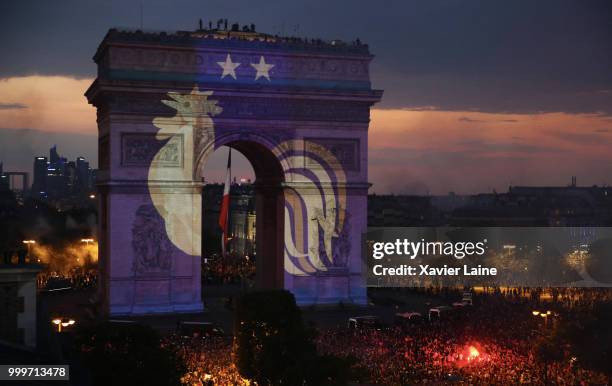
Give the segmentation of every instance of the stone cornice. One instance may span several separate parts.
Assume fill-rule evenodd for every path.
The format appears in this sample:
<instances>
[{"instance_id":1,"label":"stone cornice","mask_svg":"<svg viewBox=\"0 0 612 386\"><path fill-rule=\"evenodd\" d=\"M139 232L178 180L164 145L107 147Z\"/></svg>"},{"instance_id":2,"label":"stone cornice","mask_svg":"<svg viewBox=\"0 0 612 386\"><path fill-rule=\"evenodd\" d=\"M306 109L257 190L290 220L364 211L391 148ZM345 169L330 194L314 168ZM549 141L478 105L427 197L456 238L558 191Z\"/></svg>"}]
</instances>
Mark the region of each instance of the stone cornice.
<instances>
[{"instance_id":1,"label":"stone cornice","mask_svg":"<svg viewBox=\"0 0 612 386\"><path fill-rule=\"evenodd\" d=\"M215 48L219 47L237 49L277 52L330 55L339 56L337 55L371 57L368 44L354 43L349 44L339 41L324 41L320 39L308 39L281 37L264 34L257 34L251 37L244 37L232 36L231 31L227 34L217 33L210 31L180 31L173 33L169 33L161 31L153 32L134 31L110 29L99 46L93 59L97 61L103 55L106 47L112 44L121 44L128 45L132 44L158 46Z\"/></svg>"}]
</instances>

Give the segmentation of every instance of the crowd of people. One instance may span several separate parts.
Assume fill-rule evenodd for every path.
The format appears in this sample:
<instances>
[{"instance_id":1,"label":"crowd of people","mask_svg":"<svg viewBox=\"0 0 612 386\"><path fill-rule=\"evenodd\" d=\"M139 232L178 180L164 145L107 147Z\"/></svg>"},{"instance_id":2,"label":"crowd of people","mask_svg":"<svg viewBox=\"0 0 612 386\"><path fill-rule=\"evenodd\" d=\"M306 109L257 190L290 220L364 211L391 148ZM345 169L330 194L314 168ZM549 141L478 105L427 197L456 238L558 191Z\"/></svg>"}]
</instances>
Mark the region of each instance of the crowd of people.
<instances>
[{"instance_id":1,"label":"crowd of people","mask_svg":"<svg viewBox=\"0 0 612 386\"><path fill-rule=\"evenodd\" d=\"M202 281L204 285L216 285L239 284L244 280L251 279L255 276L255 263L253 258L231 254L224 257L216 256L203 259L202 268Z\"/></svg>"},{"instance_id":2,"label":"crowd of people","mask_svg":"<svg viewBox=\"0 0 612 386\"><path fill-rule=\"evenodd\" d=\"M527 338L513 339L500 339L499 335L491 336L482 331L458 331L453 329L427 328L416 330L407 334L399 328L376 331L352 332L344 330L331 330L321 333L318 340L319 351L340 356L351 356L357 359L358 365L364 367L369 375L369 383L388 385L440 384L445 382L467 385L509 385L520 384L543 385L547 384L564 385L606 385L610 382L605 376L577 367L571 360L564 362L553 362L547 365L536 358L531 340Z\"/></svg>"},{"instance_id":3,"label":"crowd of people","mask_svg":"<svg viewBox=\"0 0 612 386\"><path fill-rule=\"evenodd\" d=\"M319 353L352 358L365 376L361 381L365 384L395 385L447 383L469 385L553 384L558 385L607 385L612 380L604 374L583 368L578 360L566 352L562 352L562 359L544 361L537 353L537 338L547 331L541 319L532 317L531 310L540 305L541 294L534 296L541 290L498 289L473 295L477 304L472 311L464 311L462 316L439 322L374 329L350 329L343 327L318 330L316 341ZM188 369L182 381L187 385L249 385L248 381L241 378L232 362L232 341L222 337L188 338L174 335L165 339L165 344L173 345L184 359ZM585 303L607 298L609 291L561 290L554 300L556 308L571 299Z\"/></svg>"},{"instance_id":4,"label":"crowd of people","mask_svg":"<svg viewBox=\"0 0 612 386\"><path fill-rule=\"evenodd\" d=\"M174 334L164 339L163 344L171 347L180 355L187 367L187 373L182 377L181 381L184 385L197 386L227 385L238 386L248 386L250 383L239 375L238 371L232 362L232 347L231 338L213 336L186 338L180 335Z\"/></svg>"},{"instance_id":5,"label":"crowd of people","mask_svg":"<svg viewBox=\"0 0 612 386\"><path fill-rule=\"evenodd\" d=\"M46 271L40 272L37 276L37 288L40 290L51 290L63 288L78 289L88 289L97 287L98 275L98 271L95 269L87 269L83 267L75 267L63 273L52 271Z\"/></svg>"},{"instance_id":6,"label":"crowd of people","mask_svg":"<svg viewBox=\"0 0 612 386\"><path fill-rule=\"evenodd\" d=\"M368 384L393 385L441 384L472 385L509 385L520 384L543 385L608 385L612 380L604 374L587 369L560 346L560 358L544 360L537 350L538 338L546 333L546 327L541 318L534 317L531 312L534 307L542 307L541 296L531 295L541 290L498 289L474 294L475 306L471 311L467 309L444 321L378 328L350 329L345 326L318 330L316 342L319 353L352 358L366 376L359 381ZM232 362L232 346L231 339L216 336L189 338L173 335L165 339L164 344L172 345L186 362L188 371L183 378L184 384L197 386L218 385L248 385L249 381L241 378ZM557 306L571 298L586 304L609 297L609 291L562 290L556 297ZM430 288L430 293L438 291Z\"/></svg>"},{"instance_id":7,"label":"crowd of people","mask_svg":"<svg viewBox=\"0 0 612 386\"><path fill-rule=\"evenodd\" d=\"M255 263L253 258L246 258L242 256L229 255L223 258L217 257L203 259L202 266L202 283L205 285L218 285L239 284L243 281L248 280L252 280L255 274ZM80 289L93 288L97 285L98 277L98 271L94 268L82 266L77 266L71 268L64 272L49 270L44 270L37 275L37 288L43 290L58 286L68 286L74 289Z\"/></svg>"},{"instance_id":8,"label":"crowd of people","mask_svg":"<svg viewBox=\"0 0 612 386\"><path fill-rule=\"evenodd\" d=\"M543 304L556 308L569 310L584 309L592 308L596 304L608 302L612 302L612 291L608 288L590 288L568 287L545 288L539 287L476 287L471 289L476 297L481 297L485 300L494 297L502 297L512 302L527 303L533 306L539 306ZM394 290L415 293L420 295L440 297L448 299L457 298L463 289L457 288L438 286L427 286L425 287L397 288Z\"/></svg>"},{"instance_id":9,"label":"crowd of people","mask_svg":"<svg viewBox=\"0 0 612 386\"><path fill-rule=\"evenodd\" d=\"M403 327L395 327L378 330L358 330L336 329L321 331L316 342L320 352L344 357L353 356L358 364L366 369L371 383L387 385L451 383L469 385L504 385L521 384L544 385L548 384L563 385L609 385L611 380L603 374L583 369L576 359L560 348L562 360L545 360L537 354L538 337L547 332L541 319L533 317L531 312L538 303L530 297L509 300L507 296L514 296L519 294L496 294L480 295L479 306L461 317L434 324L427 323ZM597 290L585 298L598 297Z\"/></svg>"}]
</instances>

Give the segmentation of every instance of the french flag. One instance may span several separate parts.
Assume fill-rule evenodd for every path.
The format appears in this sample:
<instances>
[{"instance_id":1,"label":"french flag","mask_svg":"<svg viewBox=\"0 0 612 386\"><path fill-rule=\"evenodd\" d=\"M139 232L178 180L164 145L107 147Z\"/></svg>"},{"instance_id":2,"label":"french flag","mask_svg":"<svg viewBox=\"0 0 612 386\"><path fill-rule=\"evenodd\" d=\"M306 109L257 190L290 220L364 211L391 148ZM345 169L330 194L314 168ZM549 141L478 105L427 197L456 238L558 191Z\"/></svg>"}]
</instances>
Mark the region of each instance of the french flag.
<instances>
[{"instance_id":1,"label":"french flag","mask_svg":"<svg viewBox=\"0 0 612 386\"><path fill-rule=\"evenodd\" d=\"M228 237L229 214L230 196L231 174L231 147L228 154L228 160L226 173L226 177L222 201L220 211L218 223L222 231L222 256L225 256Z\"/></svg>"}]
</instances>

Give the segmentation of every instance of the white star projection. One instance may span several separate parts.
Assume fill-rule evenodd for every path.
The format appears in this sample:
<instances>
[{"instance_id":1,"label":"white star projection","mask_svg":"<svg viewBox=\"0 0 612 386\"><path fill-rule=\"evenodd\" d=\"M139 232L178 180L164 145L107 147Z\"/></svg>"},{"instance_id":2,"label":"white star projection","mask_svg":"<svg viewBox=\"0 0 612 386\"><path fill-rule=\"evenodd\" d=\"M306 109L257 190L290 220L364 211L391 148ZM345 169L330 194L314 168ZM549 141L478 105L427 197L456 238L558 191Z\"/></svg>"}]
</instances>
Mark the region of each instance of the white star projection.
<instances>
[{"instance_id":1,"label":"white star projection","mask_svg":"<svg viewBox=\"0 0 612 386\"><path fill-rule=\"evenodd\" d=\"M221 79L222 79L228 75L235 79L236 79L236 74L235 72L236 68L241 64L237 62L232 62L232 60L230 54L227 54L226 59L224 62L217 62L217 63L223 70L221 77Z\"/></svg>"},{"instance_id":2,"label":"white star projection","mask_svg":"<svg viewBox=\"0 0 612 386\"><path fill-rule=\"evenodd\" d=\"M274 65L266 63L264 57L260 55L260 59L259 63L251 63L251 65L256 71L255 81L262 77L266 78L269 82L271 80L270 77L269 72L274 66Z\"/></svg>"},{"instance_id":3,"label":"white star projection","mask_svg":"<svg viewBox=\"0 0 612 386\"><path fill-rule=\"evenodd\" d=\"M151 199L156 209L165 222L165 227L168 237L177 248L190 255L200 255L201 251L201 195L193 193L198 184L193 181L195 133L206 134L206 141L214 141L214 124L211 117L222 113L222 108L217 105L217 101L207 99L214 93L210 91L199 91L196 85L190 94L171 92L167 95L173 100L162 100L162 102L176 110L176 115L172 117L157 117L152 122L159 130L156 135L157 140L167 141L155 155L148 172L148 186ZM181 167L167 167L168 160L178 163Z\"/></svg>"}]
</instances>

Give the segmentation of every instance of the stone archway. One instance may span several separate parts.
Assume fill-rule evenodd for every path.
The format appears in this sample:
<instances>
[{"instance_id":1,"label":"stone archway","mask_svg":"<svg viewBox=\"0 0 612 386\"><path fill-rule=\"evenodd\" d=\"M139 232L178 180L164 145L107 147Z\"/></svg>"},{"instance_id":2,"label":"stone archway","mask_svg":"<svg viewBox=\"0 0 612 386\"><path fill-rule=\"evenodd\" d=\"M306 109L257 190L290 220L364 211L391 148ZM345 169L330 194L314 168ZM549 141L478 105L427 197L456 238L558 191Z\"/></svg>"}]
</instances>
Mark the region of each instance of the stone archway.
<instances>
[{"instance_id":1,"label":"stone archway","mask_svg":"<svg viewBox=\"0 0 612 386\"><path fill-rule=\"evenodd\" d=\"M105 308L110 315L198 311L202 309L200 276L201 224L201 183L198 175L208 154L226 144L242 152L253 165L258 181L258 226L263 255L268 256L261 286L282 287L293 292L299 304L348 303L364 304L366 300L361 258L361 237L367 227L367 136L370 106L379 100L383 92L370 89L368 66L372 58L366 45L297 42L255 33L240 36L212 31L181 32L176 34L108 31L94 58L98 66L98 77L85 95L98 109L100 222L99 226L101 293Z\"/></svg>"},{"instance_id":2,"label":"stone archway","mask_svg":"<svg viewBox=\"0 0 612 386\"><path fill-rule=\"evenodd\" d=\"M284 224L284 178L283 167L271 150L273 143L262 136L238 134L240 135L228 135L217 139L211 148L218 148L222 146L227 146L241 153L250 163L255 174L254 188L256 207L256 257L256 287L269 289L278 288L284 288L283 252L284 244L283 236ZM203 155L196 164L196 171L204 172L206 159ZM210 155L210 150L203 150L203 154Z\"/></svg>"}]
</instances>

